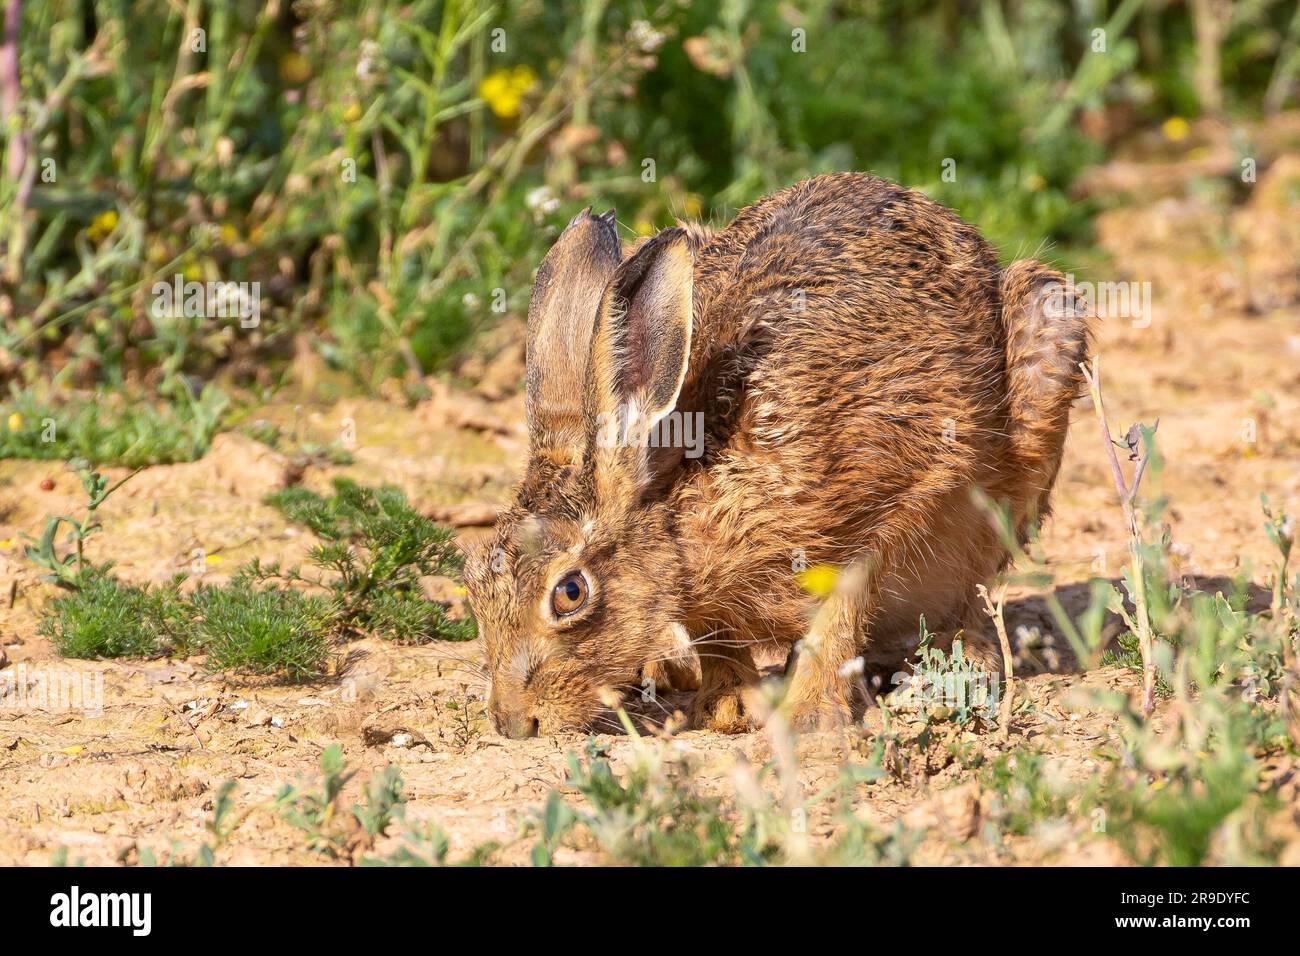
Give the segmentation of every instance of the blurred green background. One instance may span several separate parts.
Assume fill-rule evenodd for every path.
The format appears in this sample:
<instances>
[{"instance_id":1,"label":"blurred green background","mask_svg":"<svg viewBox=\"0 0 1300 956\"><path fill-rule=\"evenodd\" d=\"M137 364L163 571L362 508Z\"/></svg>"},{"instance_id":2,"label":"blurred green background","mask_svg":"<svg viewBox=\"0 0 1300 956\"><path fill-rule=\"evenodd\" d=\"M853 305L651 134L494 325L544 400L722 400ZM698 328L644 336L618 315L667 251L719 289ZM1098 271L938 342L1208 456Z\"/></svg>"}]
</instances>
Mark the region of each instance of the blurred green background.
<instances>
[{"instance_id":1,"label":"blurred green background","mask_svg":"<svg viewBox=\"0 0 1300 956\"><path fill-rule=\"evenodd\" d=\"M366 392L392 381L414 399L427 375L452 370L498 320L525 312L533 270L561 226L583 205L616 206L624 237L667 226L678 216L722 223L749 200L818 171L862 168L922 189L977 225L1008 260L1019 254L1087 256L1092 205L1072 191L1081 172L1138 129L1158 129L1175 140L1202 114L1257 116L1295 105L1300 19L1295 1L990 0L662 3L610 0L201 2L197 0L4 0L16 60L0 57L5 172L0 199L0 389L8 422L38 420L47 403L86 394L134 419L100 427L94 406L83 414L83 455L111 458L113 429L183 431L178 439L147 444L146 459L192 458L229 409L291 387ZM251 330L228 318L156 316L150 307L152 283L181 274L192 280L260 282L261 323ZM50 454L22 429L0 427L0 456ZM332 374L309 384L294 379L305 353Z\"/></svg>"}]
</instances>

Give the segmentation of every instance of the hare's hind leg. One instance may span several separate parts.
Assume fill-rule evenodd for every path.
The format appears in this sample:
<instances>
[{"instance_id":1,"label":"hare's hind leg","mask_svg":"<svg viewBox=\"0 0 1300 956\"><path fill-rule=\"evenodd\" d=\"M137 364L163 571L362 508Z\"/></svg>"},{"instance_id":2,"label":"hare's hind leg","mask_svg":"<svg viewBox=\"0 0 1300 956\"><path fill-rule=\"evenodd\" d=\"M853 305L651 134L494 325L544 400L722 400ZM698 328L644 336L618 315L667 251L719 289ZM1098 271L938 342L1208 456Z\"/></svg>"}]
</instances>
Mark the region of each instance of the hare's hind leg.
<instances>
[{"instance_id":1,"label":"hare's hind leg","mask_svg":"<svg viewBox=\"0 0 1300 956\"><path fill-rule=\"evenodd\" d=\"M877 587L873 582L874 576L863 558L841 572L834 591L821 605L806 636L799 642L786 695L779 710L790 725L799 730L834 729L851 721L849 676L844 673L844 668L856 655L874 604Z\"/></svg>"},{"instance_id":2,"label":"hare's hind leg","mask_svg":"<svg viewBox=\"0 0 1300 956\"><path fill-rule=\"evenodd\" d=\"M968 495L969 478L962 476L962 461L949 470L927 476L900 499L885 521L870 536L864 554L841 571L834 590L819 609L805 638L799 643L793 674L781 709L792 726L803 729L834 727L849 721L852 677L844 668L857 655L869 649L870 631L885 605L884 585L897 582L904 568L912 568L924 553L933 557L934 545L925 543L929 531L953 512L953 495Z\"/></svg>"}]
</instances>

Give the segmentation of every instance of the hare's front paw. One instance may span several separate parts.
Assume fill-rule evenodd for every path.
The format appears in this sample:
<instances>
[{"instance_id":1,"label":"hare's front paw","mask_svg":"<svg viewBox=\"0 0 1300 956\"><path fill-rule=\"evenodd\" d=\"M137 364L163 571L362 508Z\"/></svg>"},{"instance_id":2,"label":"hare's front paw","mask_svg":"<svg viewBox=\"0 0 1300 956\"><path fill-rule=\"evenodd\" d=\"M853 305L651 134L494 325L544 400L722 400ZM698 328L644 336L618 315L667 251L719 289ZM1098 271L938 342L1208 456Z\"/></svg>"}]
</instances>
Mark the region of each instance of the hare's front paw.
<instances>
[{"instance_id":1,"label":"hare's front paw","mask_svg":"<svg viewBox=\"0 0 1300 956\"><path fill-rule=\"evenodd\" d=\"M654 687L660 690L689 691L698 689L700 681L697 669L690 664L679 660L669 660L652 662L644 667L642 673L642 688Z\"/></svg>"},{"instance_id":2,"label":"hare's front paw","mask_svg":"<svg viewBox=\"0 0 1300 956\"><path fill-rule=\"evenodd\" d=\"M695 696L690 708L690 726L694 729L709 730L720 733L731 734L745 733L751 729L749 716L746 711L739 687L701 691Z\"/></svg>"}]
</instances>

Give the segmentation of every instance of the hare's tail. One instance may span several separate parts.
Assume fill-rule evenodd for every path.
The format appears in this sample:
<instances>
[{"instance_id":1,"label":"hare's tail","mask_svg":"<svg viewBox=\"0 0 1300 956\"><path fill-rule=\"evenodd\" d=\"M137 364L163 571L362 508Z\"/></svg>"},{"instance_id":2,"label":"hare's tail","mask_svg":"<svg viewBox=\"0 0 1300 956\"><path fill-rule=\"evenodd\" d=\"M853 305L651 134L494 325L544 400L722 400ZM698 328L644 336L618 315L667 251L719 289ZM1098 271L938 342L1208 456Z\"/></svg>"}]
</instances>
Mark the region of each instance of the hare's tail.
<instances>
[{"instance_id":1,"label":"hare's tail","mask_svg":"<svg viewBox=\"0 0 1300 956\"><path fill-rule=\"evenodd\" d=\"M1084 383L1079 365L1087 357L1091 319L1064 275L1033 260L1018 260L1001 272L1000 290L1007 345L1007 372L1011 450L1016 464L1009 496L1018 533L1023 534L1029 523L1048 516L1049 496L1061 462L1071 406Z\"/></svg>"}]
</instances>

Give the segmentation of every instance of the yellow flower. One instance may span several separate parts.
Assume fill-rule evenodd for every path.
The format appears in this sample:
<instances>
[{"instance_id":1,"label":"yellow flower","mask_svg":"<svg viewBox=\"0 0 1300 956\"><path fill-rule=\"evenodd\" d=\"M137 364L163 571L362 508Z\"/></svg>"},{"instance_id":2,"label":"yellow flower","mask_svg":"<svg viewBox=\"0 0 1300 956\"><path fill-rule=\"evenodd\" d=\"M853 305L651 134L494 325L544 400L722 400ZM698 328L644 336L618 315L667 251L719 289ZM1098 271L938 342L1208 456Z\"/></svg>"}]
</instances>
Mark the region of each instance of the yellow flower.
<instances>
[{"instance_id":1,"label":"yellow flower","mask_svg":"<svg viewBox=\"0 0 1300 956\"><path fill-rule=\"evenodd\" d=\"M1183 141L1188 135L1190 131L1190 126L1187 120L1179 116L1175 116L1165 120L1161 127L1162 132L1166 139L1175 143Z\"/></svg>"},{"instance_id":2,"label":"yellow flower","mask_svg":"<svg viewBox=\"0 0 1300 956\"><path fill-rule=\"evenodd\" d=\"M291 85L298 85L304 83L311 75L311 68L306 58L296 51L290 51L281 58L279 65L279 71L282 79Z\"/></svg>"},{"instance_id":3,"label":"yellow flower","mask_svg":"<svg viewBox=\"0 0 1300 956\"><path fill-rule=\"evenodd\" d=\"M112 233L118 222L118 213L114 210L107 210L94 217L87 231L88 238L93 242L99 242Z\"/></svg>"},{"instance_id":4,"label":"yellow flower","mask_svg":"<svg viewBox=\"0 0 1300 956\"><path fill-rule=\"evenodd\" d=\"M1042 190L1047 185L1044 177L1037 173L1032 173L1025 179L1025 187L1032 192L1037 192Z\"/></svg>"},{"instance_id":5,"label":"yellow flower","mask_svg":"<svg viewBox=\"0 0 1300 956\"><path fill-rule=\"evenodd\" d=\"M355 102L348 105L343 114L343 121L350 123L355 122L361 118L362 114L361 107Z\"/></svg>"},{"instance_id":6,"label":"yellow flower","mask_svg":"<svg viewBox=\"0 0 1300 956\"><path fill-rule=\"evenodd\" d=\"M214 554L207 554L203 556L205 565L215 564L220 562L224 559L220 555Z\"/></svg>"},{"instance_id":7,"label":"yellow flower","mask_svg":"<svg viewBox=\"0 0 1300 956\"><path fill-rule=\"evenodd\" d=\"M228 244L232 244L239 240L238 230L234 226L228 223L223 223L220 228L220 234L222 241Z\"/></svg>"},{"instance_id":8,"label":"yellow flower","mask_svg":"<svg viewBox=\"0 0 1300 956\"><path fill-rule=\"evenodd\" d=\"M535 84L537 77L532 69L526 65L519 65L512 69L502 68L495 70L480 82L478 92L479 96L499 118L512 118L518 115L523 97Z\"/></svg>"},{"instance_id":9,"label":"yellow flower","mask_svg":"<svg viewBox=\"0 0 1300 956\"><path fill-rule=\"evenodd\" d=\"M804 590L818 598L823 598L829 596L834 588L839 572L835 566L827 564L816 564L796 574L797 581Z\"/></svg>"},{"instance_id":10,"label":"yellow flower","mask_svg":"<svg viewBox=\"0 0 1300 956\"><path fill-rule=\"evenodd\" d=\"M196 263L191 262L183 267L182 274L186 280L193 281L200 281L203 276L203 269Z\"/></svg>"},{"instance_id":11,"label":"yellow flower","mask_svg":"<svg viewBox=\"0 0 1300 956\"><path fill-rule=\"evenodd\" d=\"M648 236L654 234L654 224L645 219L637 219L633 226L635 232L639 235Z\"/></svg>"},{"instance_id":12,"label":"yellow flower","mask_svg":"<svg viewBox=\"0 0 1300 956\"><path fill-rule=\"evenodd\" d=\"M11 432L16 432L20 430L23 424L23 419L20 413L14 412L8 416L7 423L8 430Z\"/></svg>"},{"instance_id":13,"label":"yellow flower","mask_svg":"<svg viewBox=\"0 0 1300 956\"><path fill-rule=\"evenodd\" d=\"M702 208L702 204L700 196L694 193L688 193L684 196L683 203L683 211L686 216L694 218L699 216Z\"/></svg>"}]
</instances>

